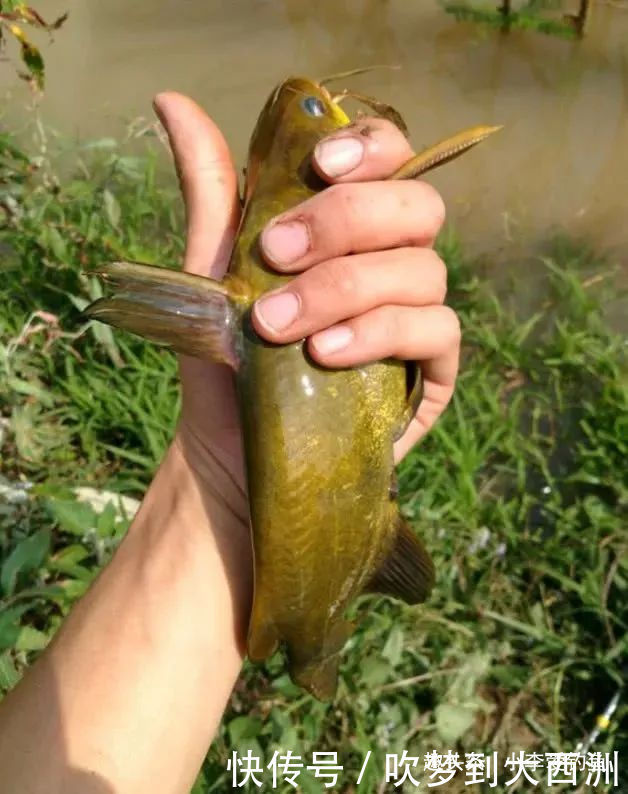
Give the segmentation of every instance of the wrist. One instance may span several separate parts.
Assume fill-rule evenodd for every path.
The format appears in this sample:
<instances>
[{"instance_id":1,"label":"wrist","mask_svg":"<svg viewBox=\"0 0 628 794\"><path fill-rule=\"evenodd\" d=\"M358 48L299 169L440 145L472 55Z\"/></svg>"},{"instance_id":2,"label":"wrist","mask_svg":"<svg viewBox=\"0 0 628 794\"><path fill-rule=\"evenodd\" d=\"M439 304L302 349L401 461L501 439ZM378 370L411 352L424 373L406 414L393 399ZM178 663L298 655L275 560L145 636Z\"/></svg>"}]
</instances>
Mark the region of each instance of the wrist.
<instances>
[{"instance_id":1,"label":"wrist","mask_svg":"<svg viewBox=\"0 0 628 794\"><path fill-rule=\"evenodd\" d=\"M252 583L252 554L246 497L234 479L214 457L197 458L193 467L186 452L189 448L178 432L143 500L140 509L118 554L141 567L142 579L157 592L182 587L189 592L187 608L190 616L200 612L208 613L200 620L207 620L207 633L215 629L209 643L222 642L224 647L233 646L243 655L250 610Z\"/></svg>"},{"instance_id":2,"label":"wrist","mask_svg":"<svg viewBox=\"0 0 628 794\"><path fill-rule=\"evenodd\" d=\"M240 431L236 428L225 430L209 443L204 434L199 432L197 422L188 420L184 411L181 417L172 445L197 483L201 491L215 501L220 502L233 514L234 518L249 527L249 510Z\"/></svg>"}]
</instances>

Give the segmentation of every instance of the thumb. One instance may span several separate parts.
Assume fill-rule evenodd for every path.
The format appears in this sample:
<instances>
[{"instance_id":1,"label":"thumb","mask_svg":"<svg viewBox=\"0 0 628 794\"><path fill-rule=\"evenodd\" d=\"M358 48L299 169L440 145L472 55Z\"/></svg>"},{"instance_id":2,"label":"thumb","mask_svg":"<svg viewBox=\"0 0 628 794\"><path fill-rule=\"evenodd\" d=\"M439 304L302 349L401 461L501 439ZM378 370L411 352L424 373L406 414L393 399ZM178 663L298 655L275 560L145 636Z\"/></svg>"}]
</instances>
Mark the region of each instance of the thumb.
<instances>
[{"instance_id":1,"label":"thumb","mask_svg":"<svg viewBox=\"0 0 628 794\"><path fill-rule=\"evenodd\" d=\"M228 147L219 129L202 109L190 98L174 92L164 92L154 98L154 108L167 133L172 150L186 208L187 232L184 268L187 272L218 278L223 276L227 268L240 214L237 177Z\"/></svg>"}]
</instances>

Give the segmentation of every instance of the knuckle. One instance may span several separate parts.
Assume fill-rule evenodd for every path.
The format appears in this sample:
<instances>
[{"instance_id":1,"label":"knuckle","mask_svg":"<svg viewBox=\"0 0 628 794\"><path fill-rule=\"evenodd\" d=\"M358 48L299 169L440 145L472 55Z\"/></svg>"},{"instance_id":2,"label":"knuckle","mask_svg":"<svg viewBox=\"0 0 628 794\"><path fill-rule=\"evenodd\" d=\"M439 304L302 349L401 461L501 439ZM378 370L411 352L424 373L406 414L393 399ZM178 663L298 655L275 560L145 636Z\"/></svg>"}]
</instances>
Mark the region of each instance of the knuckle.
<instances>
[{"instance_id":1,"label":"knuckle","mask_svg":"<svg viewBox=\"0 0 628 794\"><path fill-rule=\"evenodd\" d=\"M432 249L425 249L428 256L428 267L432 278L434 282L434 288L435 296L439 302L443 302L447 294L448 276L447 266L438 254Z\"/></svg>"},{"instance_id":2,"label":"knuckle","mask_svg":"<svg viewBox=\"0 0 628 794\"><path fill-rule=\"evenodd\" d=\"M337 183L329 186L320 194L322 200L332 208L335 209L339 209L348 203L350 203L350 192L352 185L350 184Z\"/></svg>"},{"instance_id":3,"label":"knuckle","mask_svg":"<svg viewBox=\"0 0 628 794\"><path fill-rule=\"evenodd\" d=\"M369 183L340 183L329 187L324 192L329 194L326 210L327 220L326 225L328 232L336 241L335 249L347 253L351 252L364 234L365 228L365 218L372 214L372 193Z\"/></svg>"},{"instance_id":4,"label":"knuckle","mask_svg":"<svg viewBox=\"0 0 628 794\"><path fill-rule=\"evenodd\" d=\"M403 349L407 336L407 329L404 322L405 317L405 313L401 311L396 311L391 307L381 307L382 320L382 324L387 342L387 348L391 351L397 351Z\"/></svg>"},{"instance_id":5,"label":"knuckle","mask_svg":"<svg viewBox=\"0 0 628 794\"><path fill-rule=\"evenodd\" d=\"M331 292L342 298L349 298L354 296L358 293L359 287L359 281L356 267L344 258L329 261L318 268L317 278L318 280L318 287L326 292Z\"/></svg>"},{"instance_id":6,"label":"knuckle","mask_svg":"<svg viewBox=\"0 0 628 794\"><path fill-rule=\"evenodd\" d=\"M392 147L398 149L402 143L404 149L409 149L409 145L403 133L399 128L392 120L380 117L373 120L372 125L377 132L384 147Z\"/></svg>"},{"instance_id":7,"label":"knuckle","mask_svg":"<svg viewBox=\"0 0 628 794\"><path fill-rule=\"evenodd\" d=\"M368 139L374 135L387 137L392 135L401 134L397 127L391 121L380 116L373 116L365 115L353 122L350 126L361 135Z\"/></svg>"},{"instance_id":8,"label":"knuckle","mask_svg":"<svg viewBox=\"0 0 628 794\"><path fill-rule=\"evenodd\" d=\"M345 233L353 224L359 211L356 205L358 198L355 184L346 183L338 183L328 187L320 194L325 204L325 212L329 219L336 226Z\"/></svg>"},{"instance_id":9,"label":"knuckle","mask_svg":"<svg viewBox=\"0 0 628 794\"><path fill-rule=\"evenodd\" d=\"M462 331L460 321L458 315L451 307L445 306L442 307L444 322L444 337L448 347L455 348L459 348L461 343L462 335Z\"/></svg>"},{"instance_id":10,"label":"knuckle","mask_svg":"<svg viewBox=\"0 0 628 794\"><path fill-rule=\"evenodd\" d=\"M446 217L446 207L443 199L439 192L431 184L424 182L416 182L421 190L421 202L423 206L423 213L426 219L428 230L434 238L438 233L444 224Z\"/></svg>"},{"instance_id":11,"label":"knuckle","mask_svg":"<svg viewBox=\"0 0 628 794\"><path fill-rule=\"evenodd\" d=\"M420 297L422 303L431 303L442 304L446 298L448 273L445 263L432 248L407 247L400 249L401 255L412 265L413 293Z\"/></svg>"}]
</instances>

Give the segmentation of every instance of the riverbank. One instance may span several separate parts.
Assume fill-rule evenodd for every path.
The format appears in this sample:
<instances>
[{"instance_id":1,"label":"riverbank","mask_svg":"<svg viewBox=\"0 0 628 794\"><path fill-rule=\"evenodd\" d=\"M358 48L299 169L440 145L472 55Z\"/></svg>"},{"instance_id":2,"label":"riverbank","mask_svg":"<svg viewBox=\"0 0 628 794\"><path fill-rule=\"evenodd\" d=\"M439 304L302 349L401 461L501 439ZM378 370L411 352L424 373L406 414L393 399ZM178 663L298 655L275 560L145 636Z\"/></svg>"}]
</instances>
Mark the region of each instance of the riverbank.
<instances>
[{"instance_id":1,"label":"riverbank","mask_svg":"<svg viewBox=\"0 0 628 794\"><path fill-rule=\"evenodd\" d=\"M625 678L628 656L626 590L628 586L625 461L627 456L625 346L606 321L603 310L608 295L614 297L615 264L599 260L581 241L565 238L548 243L542 263L544 285L534 306L521 310L511 292L496 296L492 284L478 277L482 264L465 262L464 243L448 232L439 243L451 274L450 302L461 315L466 351L456 397L435 430L400 467L403 508L434 556L439 581L428 605L413 610L384 599L358 605L364 621L345 654L338 702L322 706L288 682L279 656L259 667L247 666L195 791L226 790L229 753L251 749L268 763L275 749L301 754L310 764L312 750L336 751L344 770L337 790L351 791L369 752L360 792L379 792L388 752L421 757L415 778L425 779L422 756L429 751L498 752L502 763L511 752L569 752L593 728L595 719ZM128 523L113 502L104 510L76 497L76 487L141 496L173 430L179 401L174 357L127 335L81 324L79 310L99 293L97 283L81 271L108 259L123 258L177 264L183 245L180 206L175 182L158 179L155 155L130 155L107 139L74 151L74 176L60 178L48 158L28 159L5 134L0 139L2 224L0 242L0 688L7 690L46 643L117 543ZM618 720L592 749L606 752L628 746L628 733ZM298 779L304 792L322 790L309 772Z\"/></svg>"}]
</instances>

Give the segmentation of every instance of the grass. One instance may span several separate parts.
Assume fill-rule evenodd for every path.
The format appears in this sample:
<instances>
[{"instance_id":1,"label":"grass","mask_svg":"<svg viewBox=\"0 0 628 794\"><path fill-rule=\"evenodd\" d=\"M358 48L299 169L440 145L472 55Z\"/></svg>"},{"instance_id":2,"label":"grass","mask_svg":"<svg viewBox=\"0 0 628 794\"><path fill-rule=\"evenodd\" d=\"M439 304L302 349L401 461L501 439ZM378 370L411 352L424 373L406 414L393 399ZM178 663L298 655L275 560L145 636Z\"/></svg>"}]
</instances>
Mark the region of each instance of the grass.
<instances>
[{"instance_id":1,"label":"grass","mask_svg":"<svg viewBox=\"0 0 628 794\"><path fill-rule=\"evenodd\" d=\"M407 752L421 759L413 775L427 783L422 757L429 751L498 752L502 764L510 752L568 752L593 729L595 718L626 678L628 658L628 536L625 525L627 494L624 466L628 450L625 346L604 318L605 301L614 289L608 266L580 244L563 240L547 247L537 315L521 317L510 295L495 296L489 281L475 276L453 236L444 236L440 247L451 269L452 302L462 316L466 352L456 397L435 431L402 463L400 480L402 507L432 551L439 578L434 594L427 606L413 610L384 598L356 604L362 623L346 652L337 702L321 705L289 683L279 655L260 666L247 665L195 787L195 793L230 790L230 753L251 750L268 765L276 749L310 758L313 751L336 751L343 769L334 792L413 791L383 783L387 754ZM154 155L132 156L105 140L74 154L72 174L61 179L48 158L25 157L6 136L0 139L0 204L6 213L0 232L0 689L6 692L43 647L119 540L129 522L113 498L104 510L77 499L76 486L141 496L173 430L179 398L173 357L129 336L81 325L79 311L98 288L80 269L116 257L176 263L183 247L175 184L158 178ZM592 750L628 750L627 707L621 703L616 718ZM322 792L324 781L306 770L299 779L302 792ZM513 773L502 769L496 792L522 790L520 785L504 786ZM442 787L444 791L467 791L462 772ZM360 787L355 782L371 750Z\"/></svg>"}]
</instances>

